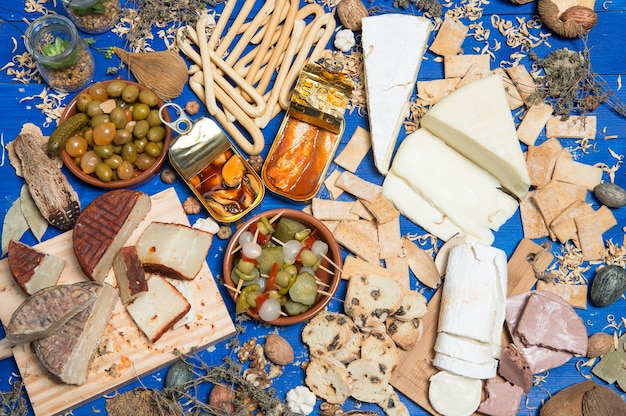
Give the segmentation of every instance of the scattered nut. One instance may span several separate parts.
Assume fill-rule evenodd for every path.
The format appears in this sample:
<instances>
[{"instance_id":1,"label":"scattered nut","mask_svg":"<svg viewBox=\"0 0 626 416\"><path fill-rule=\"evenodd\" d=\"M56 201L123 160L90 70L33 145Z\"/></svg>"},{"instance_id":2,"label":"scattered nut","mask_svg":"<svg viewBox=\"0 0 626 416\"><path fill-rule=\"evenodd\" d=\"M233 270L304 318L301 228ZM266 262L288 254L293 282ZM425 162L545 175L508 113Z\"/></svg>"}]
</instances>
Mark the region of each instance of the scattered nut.
<instances>
[{"instance_id":1,"label":"scattered nut","mask_svg":"<svg viewBox=\"0 0 626 416\"><path fill-rule=\"evenodd\" d=\"M263 164L263 158L259 155L253 155L248 158L248 162L254 171L258 174L260 174Z\"/></svg>"},{"instance_id":2,"label":"scattered nut","mask_svg":"<svg viewBox=\"0 0 626 416\"><path fill-rule=\"evenodd\" d=\"M620 208L626 205L626 190L620 186L613 183L608 182L604 182L599 184L593 189L593 193L596 198L603 204L610 208Z\"/></svg>"},{"instance_id":3,"label":"scattered nut","mask_svg":"<svg viewBox=\"0 0 626 416\"><path fill-rule=\"evenodd\" d=\"M593 10L583 6L573 6L563 11L559 8L559 4L551 0L539 0L537 6L538 13L542 22L547 27L555 33L566 38L576 38L584 36L597 22L597 15Z\"/></svg>"},{"instance_id":4,"label":"scattered nut","mask_svg":"<svg viewBox=\"0 0 626 416\"><path fill-rule=\"evenodd\" d=\"M198 214L200 211L202 207L199 201L193 196L188 196L183 203L183 208L185 212L186 213L191 215L194 214Z\"/></svg>"},{"instance_id":5,"label":"scattered nut","mask_svg":"<svg viewBox=\"0 0 626 416\"><path fill-rule=\"evenodd\" d=\"M569 20L572 20L581 26L584 30L589 31L592 27L596 25L598 21L598 17L596 13L591 9L583 6L572 6L563 12L559 18L561 21L565 22Z\"/></svg>"},{"instance_id":6,"label":"scattered nut","mask_svg":"<svg viewBox=\"0 0 626 416\"><path fill-rule=\"evenodd\" d=\"M228 226L223 225L222 227L221 225L216 235L219 239L224 240L229 239L232 235L232 231L230 227Z\"/></svg>"},{"instance_id":7,"label":"scattered nut","mask_svg":"<svg viewBox=\"0 0 626 416\"><path fill-rule=\"evenodd\" d=\"M597 332L590 336L588 340L588 346L587 357L592 358L604 355L613 349L614 345L614 341L612 336L604 332Z\"/></svg>"},{"instance_id":8,"label":"scattered nut","mask_svg":"<svg viewBox=\"0 0 626 416\"><path fill-rule=\"evenodd\" d=\"M264 352L268 359L278 365L286 365L294 361L294 352L288 341L279 335L272 333L267 336L264 346Z\"/></svg>"},{"instance_id":9,"label":"scattered nut","mask_svg":"<svg viewBox=\"0 0 626 416\"><path fill-rule=\"evenodd\" d=\"M176 179L177 175L174 169L170 168L167 168L163 169L160 176L162 181L167 184L172 184Z\"/></svg>"},{"instance_id":10,"label":"scattered nut","mask_svg":"<svg viewBox=\"0 0 626 416\"><path fill-rule=\"evenodd\" d=\"M186 104L184 109L187 114L192 116L197 114L199 112L200 106L198 102L194 100L189 100Z\"/></svg>"},{"instance_id":11,"label":"scattered nut","mask_svg":"<svg viewBox=\"0 0 626 416\"><path fill-rule=\"evenodd\" d=\"M234 403L236 396L235 391L229 387L222 384L215 384L210 393L209 398L209 405L219 414L227 415L233 413L235 409Z\"/></svg>"},{"instance_id":12,"label":"scattered nut","mask_svg":"<svg viewBox=\"0 0 626 416\"><path fill-rule=\"evenodd\" d=\"M342 0L336 7L336 13L341 23L344 27L353 31L360 31L362 27L362 19L368 16L368 10L361 0Z\"/></svg>"}]
</instances>

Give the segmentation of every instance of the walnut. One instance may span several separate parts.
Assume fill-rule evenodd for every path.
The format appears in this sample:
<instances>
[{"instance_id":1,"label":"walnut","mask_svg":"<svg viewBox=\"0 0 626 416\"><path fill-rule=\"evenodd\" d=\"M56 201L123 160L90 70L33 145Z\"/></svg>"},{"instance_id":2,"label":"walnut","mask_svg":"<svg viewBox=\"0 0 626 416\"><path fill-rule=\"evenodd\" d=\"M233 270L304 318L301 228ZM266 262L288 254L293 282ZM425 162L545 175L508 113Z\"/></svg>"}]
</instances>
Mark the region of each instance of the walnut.
<instances>
[{"instance_id":1,"label":"walnut","mask_svg":"<svg viewBox=\"0 0 626 416\"><path fill-rule=\"evenodd\" d=\"M320 406L320 416L332 416L339 415L343 413L343 410L340 405L336 404L332 404L327 402L323 402Z\"/></svg>"},{"instance_id":2,"label":"walnut","mask_svg":"<svg viewBox=\"0 0 626 416\"><path fill-rule=\"evenodd\" d=\"M243 374L244 379L251 383L255 386L257 386L264 389L270 387L272 383L268 376L266 370L251 368L246 369Z\"/></svg>"},{"instance_id":3,"label":"walnut","mask_svg":"<svg viewBox=\"0 0 626 416\"><path fill-rule=\"evenodd\" d=\"M186 213L191 215L192 214L198 214L200 211L202 207L199 201L193 196L188 196L183 203L183 208L185 212Z\"/></svg>"},{"instance_id":4,"label":"walnut","mask_svg":"<svg viewBox=\"0 0 626 416\"><path fill-rule=\"evenodd\" d=\"M253 349L254 349L257 342L256 338L251 338L248 340L242 345L237 353L237 356L240 362L244 363L248 361L250 358L250 354Z\"/></svg>"},{"instance_id":5,"label":"walnut","mask_svg":"<svg viewBox=\"0 0 626 416\"><path fill-rule=\"evenodd\" d=\"M191 116L195 115L199 112L200 106L198 102L194 100L191 100L186 103L185 108L185 112Z\"/></svg>"},{"instance_id":6,"label":"walnut","mask_svg":"<svg viewBox=\"0 0 626 416\"><path fill-rule=\"evenodd\" d=\"M250 363L250 368L257 369L265 369L268 363L265 355L263 346L259 344L255 344L254 348L250 352L249 357Z\"/></svg>"},{"instance_id":7,"label":"walnut","mask_svg":"<svg viewBox=\"0 0 626 416\"><path fill-rule=\"evenodd\" d=\"M261 156L257 155L253 155L248 157L248 162L252 168L256 173L260 173L263 165L263 159Z\"/></svg>"},{"instance_id":8,"label":"walnut","mask_svg":"<svg viewBox=\"0 0 626 416\"><path fill-rule=\"evenodd\" d=\"M163 182L167 184L172 184L176 179L176 175L177 177L175 170L171 168L165 168L161 173L160 177Z\"/></svg>"}]
</instances>

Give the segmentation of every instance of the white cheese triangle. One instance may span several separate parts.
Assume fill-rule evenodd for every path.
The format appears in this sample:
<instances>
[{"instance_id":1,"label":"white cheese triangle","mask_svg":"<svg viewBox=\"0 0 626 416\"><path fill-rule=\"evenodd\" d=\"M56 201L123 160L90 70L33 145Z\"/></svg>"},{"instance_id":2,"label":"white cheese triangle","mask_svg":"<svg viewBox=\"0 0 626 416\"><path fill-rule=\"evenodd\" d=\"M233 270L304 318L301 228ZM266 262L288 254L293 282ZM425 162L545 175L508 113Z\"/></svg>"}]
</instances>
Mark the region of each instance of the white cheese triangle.
<instances>
[{"instance_id":1,"label":"white cheese triangle","mask_svg":"<svg viewBox=\"0 0 626 416\"><path fill-rule=\"evenodd\" d=\"M414 89L419 69L432 27L431 21L425 17L397 14L385 14L362 19L362 40L364 60L364 70L370 127L375 166L384 176L388 171L390 162L401 125L408 112L410 97Z\"/></svg>"},{"instance_id":2,"label":"white cheese triangle","mask_svg":"<svg viewBox=\"0 0 626 416\"><path fill-rule=\"evenodd\" d=\"M421 126L427 129L474 163L492 174L502 185L507 190L521 199L526 195L530 186L530 180L512 116L509 108L501 74L495 74L470 83L446 96L431 108L421 119Z\"/></svg>"}]
</instances>

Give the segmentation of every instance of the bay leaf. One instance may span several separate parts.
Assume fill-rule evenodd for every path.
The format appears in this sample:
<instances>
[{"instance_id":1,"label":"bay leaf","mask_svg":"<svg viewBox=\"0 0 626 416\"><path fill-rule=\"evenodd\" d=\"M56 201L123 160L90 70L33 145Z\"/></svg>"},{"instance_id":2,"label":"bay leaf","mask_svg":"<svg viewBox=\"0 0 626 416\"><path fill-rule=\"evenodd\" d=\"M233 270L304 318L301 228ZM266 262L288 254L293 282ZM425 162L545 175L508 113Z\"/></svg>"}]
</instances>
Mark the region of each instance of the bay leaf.
<instances>
[{"instance_id":1,"label":"bay leaf","mask_svg":"<svg viewBox=\"0 0 626 416\"><path fill-rule=\"evenodd\" d=\"M48 227L48 222L41 214L30 194L27 185L24 184L21 189L20 196L22 212L31 231L37 240L39 242L40 242Z\"/></svg>"},{"instance_id":2,"label":"bay leaf","mask_svg":"<svg viewBox=\"0 0 626 416\"><path fill-rule=\"evenodd\" d=\"M28 224L23 214L21 206L21 198L16 199L7 212L3 223L1 243L2 255L3 256L7 253L10 240L19 240L22 236L29 228Z\"/></svg>"}]
</instances>

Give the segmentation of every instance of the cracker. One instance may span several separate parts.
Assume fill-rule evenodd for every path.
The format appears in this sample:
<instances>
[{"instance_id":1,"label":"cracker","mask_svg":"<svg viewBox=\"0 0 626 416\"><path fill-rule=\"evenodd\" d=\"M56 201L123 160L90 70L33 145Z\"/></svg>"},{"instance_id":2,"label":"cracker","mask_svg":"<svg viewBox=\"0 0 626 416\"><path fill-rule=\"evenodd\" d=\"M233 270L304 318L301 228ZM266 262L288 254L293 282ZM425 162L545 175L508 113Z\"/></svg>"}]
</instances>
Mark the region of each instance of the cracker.
<instances>
[{"instance_id":1,"label":"cracker","mask_svg":"<svg viewBox=\"0 0 626 416\"><path fill-rule=\"evenodd\" d=\"M549 236L549 232L537 205L533 199L534 191L530 191L520 202L520 213L523 230L523 234L525 238L532 239L541 238Z\"/></svg>"},{"instance_id":2,"label":"cracker","mask_svg":"<svg viewBox=\"0 0 626 416\"><path fill-rule=\"evenodd\" d=\"M515 85L507 73L501 68L497 68L493 70L493 74L499 74L502 76L503 82L505 89L507 101L511 110L514 110L522 106L524 102L520 94Z\"/></svg>"},{"instance_id":3,"label":"cracker","mask_svg":"<svg viewBox=\"0 0 626 416\"><path fill-rule=\"evenodd\" d=\"M358 216L350 212L350 211L355 201L341 201L327 200L319 198L313 198L311 202L312 213L314 217L320 220L358 220Z\"/></svg>"},{"instance_id":4,"label":"cracker","mask_svg":"<svg viewBox=\"0 0 626 416\"><path fill-rule=\"evenodd\" d=\"M530 107L524 116L517 129L518 140L528 145L534 145L539 136L553 112L552 106L546 103L540 103L542 104L537 104Z\"/></svg>"},{"instance_id":5,"label":"cracker","mask_svg":"<svg viewBox=\"0 0 626 416\"><path fill-rule=\"evenodd\" d=\"M537 280L536 290L541 290L550 292L558 295L570 304L573 308L586 309L587 303L587 295L588 289L587 285L576 285L561 283L546 282L541 280Z\"/></svg>"},{"instance_id":6,"label":"cracker","mask_svg":"<svg viewBox=\"0 0 626 416\"><path fill-rule=\"evenodd\" d=\"M463 77L465 74L472 65L477 65L490 71L490 56L486 54L462 54L460 55L448 55L444 56L444 74L445 78Z\"/></svg>"},{"instance_id":7,"label":"cracker","mask_svg":"<svg viewBox=\"0 0 626 416\"><path fill-rule=\"evenodd\" d=\"M470 66L466 72L460 80L457 85L457 89L462 87L472 82L485 77L493 72L483 66L474 64Z\"/></svg>"},{"instance_id":8,"label":"cracker","mask_svg":"<svg viewBox=\"0 0 626 416\"><path fill-rule=\"evenodd\" d=\"M594 212L593 208L582 199L574 202L564 210L554 219L550 225L550 228L552 232L561 243L564 243L573 237L576 233L576 225L574 219L579 216L589 215Z\"/></svg>"},{"instance_id":9,"label":"cracker","mask_svg":"<svg viewBox=\"0 0 626 416\"><path fill-rule=\"evenodd\" d=\"M396 218L401 214L399 212L388 199L385 198L382 193L379 193L377 197L372 201L362 201L365 206L372 214L381 225Z\"/></svg>"},{"instance_id":10,"label":"cracker","mask_svg":"<svg viewBox=\"0 0 626 416\"><path fill-rule=\"evenodd\" d=\"M603 257L604 247L604 243L602 235L602 231L600 225L600 219L596 212L592 214L575 218L574 220L576 224L577 231L578 245L582 252L583 259L589 261L598 260Z\"/></svg>"},{"instance_id":11,"label":"cracker","mask_svg":"<svg viewBox=\"0 0 626 416\"><path fill-rule=\"evenodd\" d=\"M330 195L331 199L335 200L339 198L339 197L344 191L340 188L335 185L335 183L341 172L336 169L335 168L328 176L325 180L324 184Z\"/></svg>"},{"instance_id":12,"label":"cracker","mask_svg":"<svg viewBox=\"0 0 626 416\"><path fill-rule=\"evenodd\" d=\"M370 211L366 208L360 200L356 200L351 210L351 212L357 215L361 218L365 220L370 221L374 220L374 218Z\"/></svg>"},{"instance_id":13,"label":"cracker","mask_svg":"<svg viewBox=\"0 0 626 416\"><path fill-rule=\"evenodd\" d=\"M377 264L370 263L360 258L348 254L345 259L342 266L342 273L341 275L342 279L349 280L354 276L373 273L381 276L392 277L392 271Z\"/></svg>"},{"instance_id":14,"label":"cracker","mask_svg":"<svg viewBox=\"0 0 626 416\"><path fill-rule=\"evenodd\" d=\"M555 164L554 171L552 176L554 180L583 186L592 191L602 180L602 169L598 167L586 164L565 158L559 158Z\"/></svg>"},{"instance_id":15,"label":"cracker","mask_svg":"<svg viewBox=\"0 0 626 416\"><path fill-rule=\"evenodd\" d=\"M362 200L370 202L374 201L382 191L382 187L371 182L367 181L352 173L347 171L345 171L340 174L335 183L336 186L356 197Z\"/></svg>"},{"instance_id":16,"label":"cracker","mask_svg":"<svg viewBox=\"0 0 626 416\"><path fill-rule=\"evenodd\" d=\"M602 233L607 231L614 226L617 225L617 221L611 209L604 205L603 205L595 212L598 214L600 223L600 229Z\"/></svg>"},{"instance_id":17,"label":"cracker","mask_svg":"<svg viewBox=\"0 0 626 416\"><path fill-rule=\"evenodd\" d=\"M382 260L394 257L401 257L402 251L400 221L399 216L394 219L383 223L378 223L378 238L380 249L379 256Z\"/></svg>"},{"instance_id":18,"label":"cracker","mask_svg":"<svg viewBox=\"0 0 626 416\"><path fill-rule=\"evenodd\" d=\"M385 266L391 275L392 279L401 284L406 290L410 290L410 279L408 258L405 256L400 256L398 257L390 257L385 260Z\"/></svg>"},{"instance_id":19,"label":"cracker","mask_svg":"<svg viewBox=\"0 0 626 416\"><path fill-rule=\"evenodd\" d=\"M341 221L334 230L334 235L338 243L357 256L362 259L373 264L379 263L379 254L380 250L376 233L367 232L363 226L359 224L362 221Z\"/></svg>"},{"instance_id":20,"label":"cracker","mask_svg":"<svg viewBox=\"0 0 626 416\"><path fill-rule=\"evenodd\" d=\"M552 179L552 175L557 158L564 150L569 154L567 150L563 148L560 142L556 139L549 139L537 146L530 145L526 153L526 163L532 186L540 187L546 185Z\"/></svg>"},{"instance_id":21,"label":"cracker","mask_svg":"<svg viewBox=\"0 0 626 416\"><path fill-rule=\"evenodd\" d=\"M546 125L546 136L550 138L588 139L592 139L595 138L597 130L597 120L596 116L587 116L569 116L566 120L562 120L560 116L554 116L549 119Z\"/></svg>"},{"instance_id":22,"label":"cracker","mask_svg":"<svg viewBox=\"0 0 626 416\"><path fill-rule=\"evenodd\" d=\"M506 69L506 71L519 93L522 99L527 106L531 106L533 104L533 100L537 93L537 88L533 78L524 65L517 65Z\"/></svg>"},{"instance_id":23,"label":"cracker","mask_svg":"<svg viewBox=\"0 0 626 416\"><path fill-rule=\"evenodd\" d=\"M454 55L458 53L470 28L457 19L450 17L445 17L435 38L429 48L434 53L441 56L450 55Z\"/></svg>"},{"instance_id":24,"label":"cracker","mask_svg":"<svg viewBox=\"0 0 626 416\"><path fill-rule=\"evenodd\" d=\"M354 173L371 147L371 137L369 132L358 125L355 131L348 142L346 144L344 148L334 160L335 163L346 170Z\"/></svg>"},{"instance_id":25,"label":"cracker","mask_svg":"<svg viewBox=\"0 0 626 416\"><path fill-rule=\"evenodd\" d=\"M456 89L460 80L461 79L454 77L456 78L450 78L438 79L427 81L417 81L417 94L421 105L426 106L430 106L435 104L444 97Z\"/></svg>"}]
</instances>

